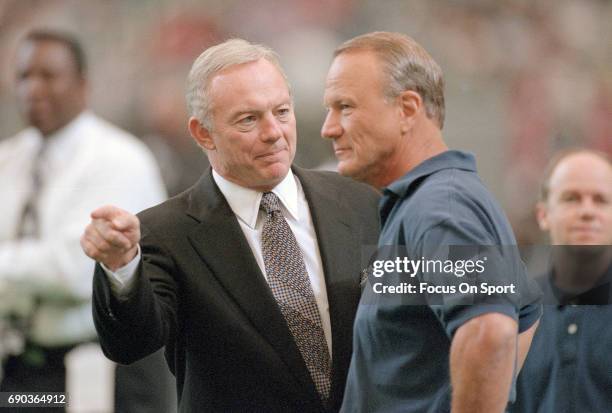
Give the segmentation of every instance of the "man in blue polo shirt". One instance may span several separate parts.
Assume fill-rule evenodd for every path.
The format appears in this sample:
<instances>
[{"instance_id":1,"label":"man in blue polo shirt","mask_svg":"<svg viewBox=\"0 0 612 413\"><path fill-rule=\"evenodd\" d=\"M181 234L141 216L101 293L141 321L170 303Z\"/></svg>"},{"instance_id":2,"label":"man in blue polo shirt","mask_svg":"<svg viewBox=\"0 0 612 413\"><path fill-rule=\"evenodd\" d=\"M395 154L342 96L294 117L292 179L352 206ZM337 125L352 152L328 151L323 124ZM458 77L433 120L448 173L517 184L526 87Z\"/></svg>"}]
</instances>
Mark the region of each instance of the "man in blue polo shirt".
<instances>
[{"instance_id":1,"label":"man in blue polo shirt","mask_svg":"<svg viewBox=\"0 0 612 413\"><path fill-rule=\"evenodd\" d=\"M455 245L476 249L516 245L512 231L501 209L480 181L472 154L448 150L441 136L444 116L443 78L440 68L424 49L409 37L397 33L375 32L349 40L337 49L326 81L325 102L328 112L322 131L323 136L332 140L340 173L368 183L383 190L380 212L383 226L378 246L400 246L406 255L424 265L430 258L453 257ZM523 298L498 293L493 300L486 303L445 290L436 298L414 295L420 305L412 305L407 296L386 298L368 284L365 289L355 321L353 353L343 405L344 412L446 412L494 412L503 412L512 394L514 378L527 353L541 310L538 305L526 305ZM518 279L524 276L522 263L500 252L489 272L509 267L519 271ZM431 282L432 287L448 287L435 275L416 270L418 280ZM458 268L459 260L445 260Z\"/></svg>"},{"instance_id":2,"label":"man in blue polo shirt","mask_svg":"<svg viewBox=\"0 0 612 413\"><path fill-rule=\"evenodd\" d=\"M537 212L539 227L550 235L551 248L549 252L550 270L539 280L543 286L545 306L540 326L534 337L532 348L517 381L517 399L510 411L518 413L527 412L554 413L608 413L612 411L612 331L610 324L612 317L612 190L612 161L608 155L590 150L578 149L561 153L552 160L544 176Z\"/></svg>"}]
</instances>

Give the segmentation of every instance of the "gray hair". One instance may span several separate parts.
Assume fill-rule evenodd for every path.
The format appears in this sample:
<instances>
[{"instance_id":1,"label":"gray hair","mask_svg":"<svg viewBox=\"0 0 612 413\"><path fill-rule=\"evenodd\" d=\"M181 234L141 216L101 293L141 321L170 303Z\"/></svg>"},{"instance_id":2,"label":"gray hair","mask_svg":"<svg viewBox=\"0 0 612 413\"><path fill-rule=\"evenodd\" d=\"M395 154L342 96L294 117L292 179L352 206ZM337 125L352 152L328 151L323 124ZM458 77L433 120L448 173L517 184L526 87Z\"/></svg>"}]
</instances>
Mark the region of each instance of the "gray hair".
<instances>
[{"instance_id":1,"label":"gray hair","mask_svg":"<svg viewBox=\"0 0 612 413\"><path fill-rule=\"evenodd\" d=\"M351 39L339 46L334 52L334 58L343 53L362 51L372 51L379 57L388 80L384 86L384 92L387 97L392 99L398 96L404 91L409 90L417 92L423 100L427 117L434 120L442 130L445 115L444 82L442 70L426 50L410 37L401 33L381 32L371 32Z\"/></svg>"},{"instance_id":2,"label":"gray hair","mask_svg":"<svg viewBox=\"0 0 612 413\"><path fill-rule=\"evenodd\" d=\"M258 44L254 44L242 39L234 38L213 46L205 50L194 62L188 76L187 82L186 99L190 115L196 118L208 129L213 128L210 116L211 103L209 93L209 88L212 78L221 71L232 66L256 61L263 58L273 64L279 71L285 80L290 91L290 86L286 76L280 64L277 54L271 48Z\"/></svg>"}]
</instances>

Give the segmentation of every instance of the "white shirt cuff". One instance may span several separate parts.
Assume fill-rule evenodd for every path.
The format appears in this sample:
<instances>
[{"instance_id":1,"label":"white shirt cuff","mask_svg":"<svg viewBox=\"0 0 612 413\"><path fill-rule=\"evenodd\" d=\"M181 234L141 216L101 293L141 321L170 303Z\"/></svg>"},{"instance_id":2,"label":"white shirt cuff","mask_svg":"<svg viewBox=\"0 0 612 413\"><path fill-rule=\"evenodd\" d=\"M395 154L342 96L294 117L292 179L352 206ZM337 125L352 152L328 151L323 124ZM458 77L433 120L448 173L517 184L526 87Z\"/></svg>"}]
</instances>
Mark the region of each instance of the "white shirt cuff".
<instances>
[{"instance_id":1,"label":"white shirt cuff","mask_svg":"<svg viewBox=\"0 0 612 413\"><path fill-rule=\"evenodd\" d=\"M117 296L121 296L129 294L132 290L136 277L135 277L137 268L141 257L141 252L139 244L137 254L128 264L113 271L109 269L102 263L100 263L108 278L112 292Z\"/></svg>"}]
</instances>

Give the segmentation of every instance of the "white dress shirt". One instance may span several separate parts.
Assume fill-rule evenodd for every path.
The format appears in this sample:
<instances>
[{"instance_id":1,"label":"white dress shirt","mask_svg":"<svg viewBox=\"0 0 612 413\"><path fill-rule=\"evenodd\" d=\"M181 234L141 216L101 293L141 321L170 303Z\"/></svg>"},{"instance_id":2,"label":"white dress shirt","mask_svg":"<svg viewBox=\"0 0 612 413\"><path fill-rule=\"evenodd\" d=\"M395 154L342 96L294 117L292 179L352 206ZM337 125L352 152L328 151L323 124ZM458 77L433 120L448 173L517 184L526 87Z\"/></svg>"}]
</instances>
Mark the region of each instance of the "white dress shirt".
<instances>
[{"instance_id":1,"label":"white dress shirt","mask_svg":"<svg viewBox=\"0 0 612 413\"><path fill-rule=\"evenodd\" d=\"M324 333L331 356L331 327L327 294L321 258L315 231L312 221L310 210L301 185L290 169L288 175L271 191L280 199L282 212L295 237L302 252L305 264L321 319ZM265 213L259 208L263 193L245 188L227 180L213 170L213 178L224 196L235 215L261 271L267 279L261 246L262 229ZM114 272L104 268L109 278L113 291L119 295L129 292L140 257L140 250L138 255L128 264Z\"/></svg>"},{"instance_id":2,"label":"white dress shirt","mask_svg":"<svg viewBox=\"0 0 612 413\"><path fill-rule=\"evenodd\" d=\"M40 345L64 345L95 337L90 306L92 278L94 262L82 252L79 240L93 210L103 205L113 204L134 213L163 201L166 195L155 160L145 145L128 133L99 118L89 111L85 111L63 128L45 139L35 128L29 128L0 143L0 301L12 296L21 306L33 297L42 297L43 303L50 303L37 311L32 321L33 325L28 336ZM42 182L36 205L40 237L16 239L17 228L24 205L31 192L33 163L44 139L47 144L41 159ZM79 311L68 311L64 303L73 301L86 303Z\"/></svg>"}]
</instances>

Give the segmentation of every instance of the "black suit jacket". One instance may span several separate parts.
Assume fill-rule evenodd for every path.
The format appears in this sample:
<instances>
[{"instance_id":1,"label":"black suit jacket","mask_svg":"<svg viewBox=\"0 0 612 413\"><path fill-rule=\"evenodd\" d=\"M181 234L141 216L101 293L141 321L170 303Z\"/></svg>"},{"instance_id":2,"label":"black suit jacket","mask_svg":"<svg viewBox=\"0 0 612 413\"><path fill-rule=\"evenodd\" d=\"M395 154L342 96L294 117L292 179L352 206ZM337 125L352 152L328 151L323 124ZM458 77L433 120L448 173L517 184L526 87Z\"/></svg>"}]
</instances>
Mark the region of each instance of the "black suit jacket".
<instances>
[{"instance_id":1,"label":"black suit jacket","mask_svg":"<svg viewBox=\"0 0 612 413\"><path fill-rule=\"evenodd\" d=\"M285 412L316 412L340 409L352 347L352 326L360 294L359 286L363 245L376 245L379 228L377 208L378 194L369 187L333 173L309 171L294 167L308 202L318 240L325 276L332 330L332 388L329 406L323 406L297 347L264 277L259 268L235 216L208 171L193 188L140 214L142 259L139 265L135 287L130 295L117 300L111 293L107 277L98 265L94 278L94 319L103 350L110 359L120 363L130 363L166 345L167 362L176 376L180 412L238 411Z\"/></svg>"}]
</instances>

